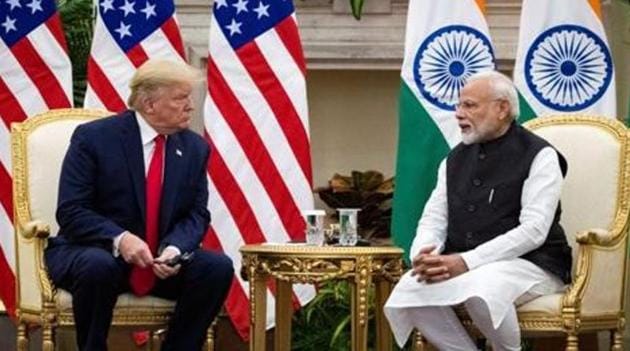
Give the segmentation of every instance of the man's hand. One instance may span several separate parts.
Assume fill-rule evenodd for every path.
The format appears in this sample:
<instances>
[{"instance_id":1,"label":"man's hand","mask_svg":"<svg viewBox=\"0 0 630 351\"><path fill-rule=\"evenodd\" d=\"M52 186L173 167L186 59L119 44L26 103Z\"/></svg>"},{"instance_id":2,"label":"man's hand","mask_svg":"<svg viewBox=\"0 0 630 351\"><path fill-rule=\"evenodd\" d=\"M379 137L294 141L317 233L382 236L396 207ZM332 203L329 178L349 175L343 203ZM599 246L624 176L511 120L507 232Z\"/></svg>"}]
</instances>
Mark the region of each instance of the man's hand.
<instances>
[{"instance_id":1,"label":"man's hand","mask_svg":"<svg viewBox=\"0 0 630 351\"><path fill-rule=\"evenodd\" d=\"M146 242L137 236L127 231L120 240L118 250L126 262L144 268L150 266L153 262L153 256Z\"/></svg>"},{"instance_id":2,"label":"man's hand","mask_svg":"<svg viewBox=\"0 0 630 351\"><path fill-rule=\"evenodd\" d=\"M425 281L428 283L433 283L443 281L452 278L468 271L468 269L464 261L459 254L443 255L433 254L432 252L436 247L432 245L423 248L417 256L412 260L412 276L418 276L417 280L420 282Z\"/></svg>"},{"instance_id":3,"label":"man's hand","mask_svg":"<svg viewBox=\"0 0 630 351\"><path fill-rule=\"evenodd\" d=\"M161 279L166 279L177 274L181 268L181 264L178 264L173 267L166 264L166 263L178 254L176 250L166 247L162 252L160 256L154 260L153 266L153 270L156 276Z\"/></svg>"}]
</instances>

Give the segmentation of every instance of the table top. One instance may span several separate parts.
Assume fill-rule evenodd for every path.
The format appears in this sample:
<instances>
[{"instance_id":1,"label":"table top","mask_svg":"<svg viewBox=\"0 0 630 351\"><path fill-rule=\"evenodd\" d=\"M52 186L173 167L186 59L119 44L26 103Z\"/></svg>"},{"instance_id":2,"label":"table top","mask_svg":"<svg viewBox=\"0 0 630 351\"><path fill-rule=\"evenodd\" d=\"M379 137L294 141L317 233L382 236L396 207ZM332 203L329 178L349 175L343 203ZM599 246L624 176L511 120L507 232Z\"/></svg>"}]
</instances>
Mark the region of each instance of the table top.
<instances>
[{"instance_id":1,"label":"table top","mask_svg":"<svg viewBox=\"0 0 630 351\"><path fill-rule=\"evenodd\" d=\"M355 246L313 246L302 244L276 244L262 243L264 244L246 245L241 247L240 252L245 255L295 256L339 257L340 256L401 256L405 252L398 247L388 246L363 246L359 247Z\"/></svg>"}]
</instances>

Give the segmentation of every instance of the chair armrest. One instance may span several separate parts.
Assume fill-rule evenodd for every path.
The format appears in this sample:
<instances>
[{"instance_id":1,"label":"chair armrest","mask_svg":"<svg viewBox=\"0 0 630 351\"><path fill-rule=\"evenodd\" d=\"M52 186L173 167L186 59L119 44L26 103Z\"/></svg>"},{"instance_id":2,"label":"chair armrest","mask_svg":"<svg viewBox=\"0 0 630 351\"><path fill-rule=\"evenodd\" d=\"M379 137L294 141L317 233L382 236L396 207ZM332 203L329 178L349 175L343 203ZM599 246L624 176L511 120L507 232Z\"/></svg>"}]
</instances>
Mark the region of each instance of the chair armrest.
<instances>
[{"instance_id":1,"label":"chair armrest","mask_svg":"<svg viewBox=\"0 0 630 351\"><path fill-rule=\"evenodd\" d=\"M42 239L47 239L50 235L50 226L40 221L35 220L22 224L21 227L22 230L20 232L22 237L26 239L31 239L35 237Z\"/></svg>"},{"instance_id":2,"label":"chair armrest","mask_svg":"<svg viewBox=\"0 0 630 351\"><path fill-rule=\"evenodd\" d=\"M575 275L572 283L565 294L563 301L563 309L578 311L584 314L616 313L621 307L626 256L625 233L613 230L591 229L575 235L579 247L576 260ZM607 289L601 289L604 285Z\"/></svg>"},{"instance_id":3,"label":"chair armrest","mask_svg":"<svg viewBox=\"0 0 630 351\"><path fill-rule=\"evenodd\" d=\"M16 230L18 234L16 238L17 264L19 268L17 274L19 297L19 308L34 311L39 311L44 303L54 303L54 287L48 276L44 258L44 252L50 233L50 226L44 222L35 220L24 223L18 223Z\"/></svg>"}]
</instances>

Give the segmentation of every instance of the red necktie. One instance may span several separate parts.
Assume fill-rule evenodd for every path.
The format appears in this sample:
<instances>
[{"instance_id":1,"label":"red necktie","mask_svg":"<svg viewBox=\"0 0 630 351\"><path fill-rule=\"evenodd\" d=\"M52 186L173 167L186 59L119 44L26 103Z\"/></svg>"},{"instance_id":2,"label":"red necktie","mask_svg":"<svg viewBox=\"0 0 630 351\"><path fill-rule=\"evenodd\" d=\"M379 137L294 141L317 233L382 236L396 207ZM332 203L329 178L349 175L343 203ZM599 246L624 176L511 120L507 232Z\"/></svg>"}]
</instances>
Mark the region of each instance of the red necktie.
<instances>
[{"instance_id":1,"label":"red necktie","mask_svg":"<svg viewBox=\"0 0 630 351\"><path fill-rule=\"evenodd\" d=\"M156 254L158 243L158 236L159 216L162 187L162 173L164 154L164 146L165 138L162 134L155 137L155 148L150 162L146 180L146 216L145 239L153 255ZM155 276L152 270L152 266L142 268L133 266L130 276L130 284L132 292L138 296L144 296L152 289L155 283Z\"/></svg>"}]
</instances>

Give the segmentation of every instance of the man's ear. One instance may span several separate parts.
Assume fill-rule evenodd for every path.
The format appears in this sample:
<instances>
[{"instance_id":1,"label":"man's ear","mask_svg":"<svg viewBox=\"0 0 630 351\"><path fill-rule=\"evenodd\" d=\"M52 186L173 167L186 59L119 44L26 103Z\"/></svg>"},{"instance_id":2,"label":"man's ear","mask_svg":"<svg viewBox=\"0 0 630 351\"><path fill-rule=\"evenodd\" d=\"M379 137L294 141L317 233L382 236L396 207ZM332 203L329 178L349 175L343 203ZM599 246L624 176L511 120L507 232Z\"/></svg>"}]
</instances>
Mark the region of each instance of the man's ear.
<instances>
[{"instance_id":1,"label":"man's ear","mask_svg":"<svg viewBox=\"0 0 630 351\"><path fill-rule=\"evenodd\" d=\"M500 116L501 114L500 120L502 120L510 117L510 110L511 108L509 102L506 100L500 100L499 102Z\"/></svg>"},{"instance_id":2,"label":"man's ear","mask_svg":"<svg viewBox=\"0 0 630 351\"><path fill-rule=\"evenodd\" d=\"M151 114L154 112L155 108L155 100L150 97L146 95L143 95L140 100L141 106L143 106L143 112L148 113L146 114Z\"/></svg>"}]
</instances>

